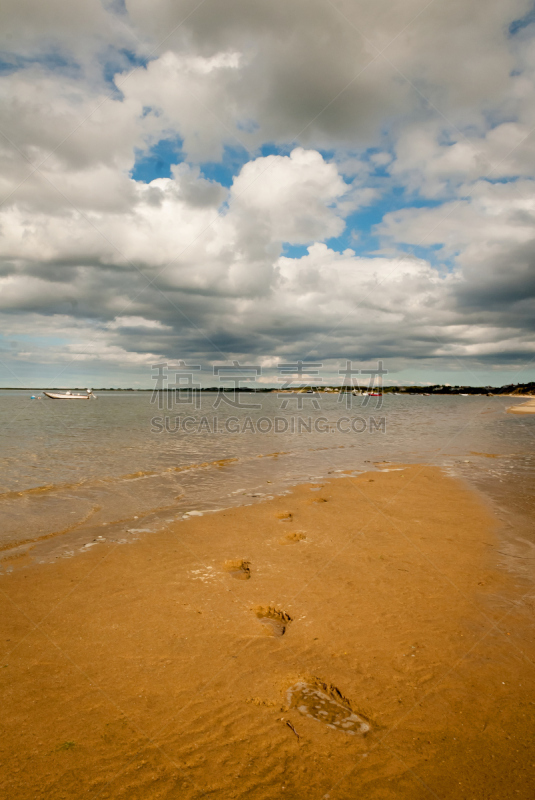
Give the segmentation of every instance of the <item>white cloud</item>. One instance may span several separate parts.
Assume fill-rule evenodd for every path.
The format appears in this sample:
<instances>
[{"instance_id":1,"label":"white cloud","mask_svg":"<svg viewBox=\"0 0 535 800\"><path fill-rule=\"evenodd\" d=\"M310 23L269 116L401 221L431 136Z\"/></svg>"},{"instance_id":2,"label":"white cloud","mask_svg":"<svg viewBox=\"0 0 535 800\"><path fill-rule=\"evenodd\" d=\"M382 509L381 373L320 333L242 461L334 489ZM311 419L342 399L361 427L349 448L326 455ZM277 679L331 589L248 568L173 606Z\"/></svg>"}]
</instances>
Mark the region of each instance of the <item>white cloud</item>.
<instances>
[{"instance_id":1,"label":"white cloud","mask_svg":"<svg viewBox=\"0 0 535 800\"><path fill-rule=\"evenodd\" d=\"M170 0L126 0L126 13L96 3L7 2L1 37L12 67L0 79L0 303L8 318L42 319L41 331L61 326L74 336L70 345L49 345L50 358L92 359L73 330L95 339L105 362L141 364L181 348L211 358L248 353L271 359L308 349L320 355L385 354L423 358L516 358L531 352L535 283L534 271L535 51L531 27L509 36L509 24L531 10L528 0L434 3L422 9L420 0L339 2L337 10L323 0L266 3L249 0L179 6ZM137 156L165 138L181 141L183 162L172 167L170 176L144 184L129 177ZM247 157L235 170L230 188L203 177L198 164L221 159L228 145ZM376 253L365 232L347 225L353 213L373 204L383 246ZM344 234L360 250L337 253L326 243ZM282 257L282 244L309 247L302 258ZM408 247L433 248L428 260L402 253ZM389 211L401 195L406 208ZM261 156L263 144L281 152ZM423 198L435 200L437 207L421 207Z\"/></svg>"},{"instance_id":2,"label":"white cloud","mask_svg":"<svg viewBox=\"0 0 535 800\"><path fill-rule=\"evenodd\" d=\"M334 164L327 164L318 152L296 148L289 157L272 155L247 163L233 183L231 198L231 210L242 217L242 221L250 230L257 228L261 230L267 228L267 234L271 240L292 243L305 243L339 235L345 227L333 204L347 192L349 188L340 177Z\"/></svg>"},{"instance_id":3,"label":"white cloud","mask_svg":"<svg viewBox=\"0 0 535 800\"><path fill-rule=\"evenodd\" d=\"M534 176L535 142L528 127L520 123L503 123L492 128L482 135L465 136L459 131L453 131L447 142L442 141L444 125L435 121L429 124L411 125L404 130L396 145L397 157L390 169L393 175L426 196L434 198L439 197L445 193L450 194L466 182L486 178L493 180L516 176Z\"/></svg>"},{"instance_id":4,"label":"white cloud","mask_svg":"<svg viewBox=\"0 0 535 800\"><path fill-rule=\"evenodd\" d=\"M452 201L434 208L407 209L385 215L379 229L381 233L398 241L425 247L440 245L446 257L457 256L458 263L467 271L477 270L483 281L492 271L493 267L503 269L509 276L515 265L506 262L508 253L533 241L535 237L535 180L517 180L505 183L492 183L482 180L462 188L462 199Z\"/></svg>"},{"instance_id":5,"label":"white cloud","mask_svg":"<svg viewBox=\"0 0 535 800\"><path fill-rule=\"evenodd\" d=\"M41 298L42 309L55 310L58 303L89 300L91 293L102 314L116 312L116 293L101 304L101 287L95 284L94 273L115 271L117 275L131 273L134 277L136 294L154 280L159 287L235 296L264 294L275 279L275 264L282 242L308 243L339 234L345 228L335 203L348 189L333 164L326 163L319 153L298 148L289 156L270 156L247 163L235 180L229 195L228 209L219 207L226 194L220 185L201 178L198 171L182 164L173 170L173 178L158 179L147 185L130 180L125 206L112 212L106 207L81 213L68 204L54 214L14 205L0 214L5 234L0 241L0 256L6 260L12 273L4 278L3 305L10 308L17 307L26 286L25 307Z\"/></svg>"},{"instance_id":6,"label":"white cloud","mask_svg":"<svg viewBox=\"0 0 535 800\"><path fill-rule=\"evenodd\" d=\"M158 330L172 330L171 326L165 325L157 320L146 319L140 316L118 316L111 322L107 323L106 327L111 330L122 329L150 328Z\"/></svg>"}]
</instances>

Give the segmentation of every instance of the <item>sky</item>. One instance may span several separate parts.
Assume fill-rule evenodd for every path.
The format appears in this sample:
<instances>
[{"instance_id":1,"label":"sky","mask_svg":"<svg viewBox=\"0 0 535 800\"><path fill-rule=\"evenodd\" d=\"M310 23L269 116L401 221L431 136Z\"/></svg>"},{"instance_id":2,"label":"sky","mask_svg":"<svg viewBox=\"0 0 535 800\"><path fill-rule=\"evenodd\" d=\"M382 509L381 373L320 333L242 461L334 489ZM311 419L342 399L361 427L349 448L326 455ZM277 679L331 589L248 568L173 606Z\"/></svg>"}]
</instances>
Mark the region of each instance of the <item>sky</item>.
<instances>
[{"instance_id":1,"label":"sky","mask_svg":"<svg viewBox=\"0 0 535 800\"><path fill-rule=\"evenodd\" d=\"M269 0L47 0L3 0L0 22L0 386L102 386L150 388L155 363L199 365L203 384L214 385L214 366L237 362L261 367L260 384L276 383L278 363L320 361L323 383L340 383L339 370L349 359L355 368L370 368L382 359L389 384L501 385L535 379L535 9L528 0Z\"/></svg>"}]
</instances>

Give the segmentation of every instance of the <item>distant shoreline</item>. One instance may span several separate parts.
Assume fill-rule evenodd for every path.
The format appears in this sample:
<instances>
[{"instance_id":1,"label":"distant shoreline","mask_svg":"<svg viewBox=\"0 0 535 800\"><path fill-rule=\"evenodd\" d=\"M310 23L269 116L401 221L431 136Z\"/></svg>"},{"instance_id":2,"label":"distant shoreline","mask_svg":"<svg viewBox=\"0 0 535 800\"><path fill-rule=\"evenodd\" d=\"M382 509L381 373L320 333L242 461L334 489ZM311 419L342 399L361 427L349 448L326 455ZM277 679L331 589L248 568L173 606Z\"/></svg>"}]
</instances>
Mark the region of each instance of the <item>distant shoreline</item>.
<instances>
[{"instance_id":1,"label":"distant shoreline","mask_svg":"<svg viewBox=\"0 0 535 800\"><path fill-rule=\"evenodd\" d=\"M392 386L375 388L369 391L381 391L383 395L455 396L464 395L498 397L531 398L535 397L535 382L526 385L497 387L476 387L470 386L440 387L434 386L424 387L414 386L406 387ZM304 386L291 389L284 389L280 387L260 387L256 388L242 387L213 386L194 389L201 393L210 393L219 392L234 393L281 394L310 393L333 394L346 393L365 394L368 389L354 387L354 389L337 386ZM58 391L86 391L86 387L70 387L43 386L39 387L0 387L0 391L29 392ZM150 388L123 388L102 387L93 389L93 392L134 393L141 392L145 393L150 392L167 393L177 391L173 388L158 389ZM192 390L185 388L181 392Z\"/></svg>"}]
</instances>

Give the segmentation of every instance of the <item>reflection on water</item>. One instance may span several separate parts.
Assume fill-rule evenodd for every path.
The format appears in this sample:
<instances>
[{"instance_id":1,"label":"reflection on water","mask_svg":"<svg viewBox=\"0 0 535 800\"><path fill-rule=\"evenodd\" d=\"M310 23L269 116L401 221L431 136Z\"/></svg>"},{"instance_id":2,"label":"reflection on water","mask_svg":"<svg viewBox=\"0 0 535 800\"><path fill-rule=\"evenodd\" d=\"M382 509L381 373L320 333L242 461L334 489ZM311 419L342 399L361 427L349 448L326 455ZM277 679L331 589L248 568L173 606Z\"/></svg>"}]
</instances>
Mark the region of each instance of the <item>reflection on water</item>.
<instances>
[{"instance_id":1,"label":"reflection on water","mask_svg":"<svg viewBox=\"0 0 535 800\"><path fill-rule=\"evenodd\" d=\"M513 490L516 504L533 513L533 450L535 418L504 414L506 407L516 402L513 398L385 396L382 409L357 405L349 410L333 396L322 395L320 412L311 408L282 410L277 395L258 395L253 398L263 406L259 409L241 409L223 405L213 410L215 395L203 395L201 410L181 406L171 411L160 411L150 403L151 393L101 393L98 402L78 404L30 401L30 392L0 392L0 422L2 433L0 484L1 545L84 531L100 536L111 525L116 533L141 526L150 530L191 510L209 510L233 504L257 502L301 480L316 480L339 471L371 469L376 462L425 462L441 465L469 478L506 506ZM288 424L286 432L258 432L269 427L265 420L298 417L313 421L306 427ZM189 434L176 422L176 416L189 416ZM155 425L152 419L169 415L168 431L162 421ZM210 425L202 424L202 417L212 420ZM213 432L216 415L218 432Z\"/></svg>"}]
</instances>

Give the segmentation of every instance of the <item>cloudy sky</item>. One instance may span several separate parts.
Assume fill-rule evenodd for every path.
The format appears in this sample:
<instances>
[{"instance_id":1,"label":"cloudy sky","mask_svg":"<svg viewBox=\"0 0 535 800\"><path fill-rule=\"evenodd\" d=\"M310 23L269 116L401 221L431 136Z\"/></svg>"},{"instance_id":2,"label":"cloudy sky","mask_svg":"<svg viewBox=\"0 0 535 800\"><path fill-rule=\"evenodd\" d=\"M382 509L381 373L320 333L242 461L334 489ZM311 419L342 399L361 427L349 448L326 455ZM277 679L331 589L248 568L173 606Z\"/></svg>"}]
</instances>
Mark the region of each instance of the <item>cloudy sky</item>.
<instances>
[{"instance_id":1,"label":"cloudy sky","mask_svg":"<svg viewBox=\"0 0 535 800\"><path fill-rule=\"evenodd\" d=\"M263 366L266 382L279 361L316 359L324 362L326 378L348 359L362 366L382 357L393 381L498 384L535 379L535 12L531 0L195 0L3 0L0 32L0 384L4 386L151 386L151 364L180 359L209 368L233 360Z\"/></svg>"}]
</instances>

